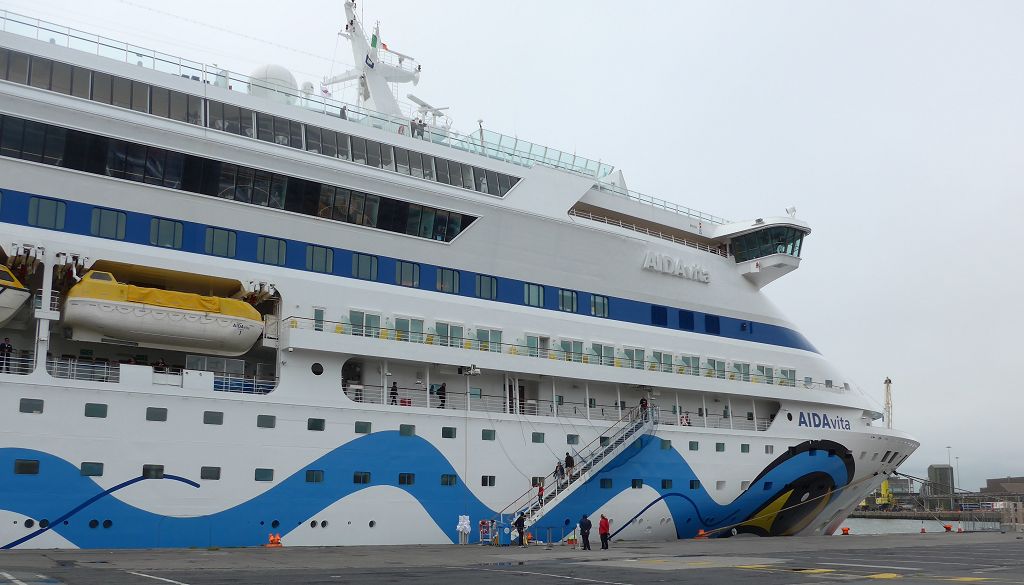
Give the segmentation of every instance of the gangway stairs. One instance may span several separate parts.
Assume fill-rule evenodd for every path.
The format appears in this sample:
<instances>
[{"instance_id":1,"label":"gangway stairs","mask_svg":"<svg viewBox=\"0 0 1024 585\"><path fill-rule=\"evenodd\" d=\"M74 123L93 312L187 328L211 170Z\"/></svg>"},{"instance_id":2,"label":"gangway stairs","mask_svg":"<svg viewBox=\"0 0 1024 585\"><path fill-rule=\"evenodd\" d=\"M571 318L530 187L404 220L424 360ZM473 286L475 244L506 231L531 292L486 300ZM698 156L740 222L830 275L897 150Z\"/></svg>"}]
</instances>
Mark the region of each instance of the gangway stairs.
<instances>
[{"instance_id":1,"label":"gangway stairs","mask_svg":"<svg viewBox=\"0 0 1024 585\"><path fill-rule=\"evenodd\" d=\"M645 408L634 407L611 426L607 432L582 448L575 451L579 456L570 476L566 468L566 477L559 481L554 472L543 478L544 486L544 499L540 502L537 496L537 486L534 486L500 511L499 518L501 523L514 521L521 512L524 516L527 527L541 517L545 511L551 509L569 496L589 479L639 438L653 431L658 422L658 409L653 407Z\"/></svg>"}]
</instances>

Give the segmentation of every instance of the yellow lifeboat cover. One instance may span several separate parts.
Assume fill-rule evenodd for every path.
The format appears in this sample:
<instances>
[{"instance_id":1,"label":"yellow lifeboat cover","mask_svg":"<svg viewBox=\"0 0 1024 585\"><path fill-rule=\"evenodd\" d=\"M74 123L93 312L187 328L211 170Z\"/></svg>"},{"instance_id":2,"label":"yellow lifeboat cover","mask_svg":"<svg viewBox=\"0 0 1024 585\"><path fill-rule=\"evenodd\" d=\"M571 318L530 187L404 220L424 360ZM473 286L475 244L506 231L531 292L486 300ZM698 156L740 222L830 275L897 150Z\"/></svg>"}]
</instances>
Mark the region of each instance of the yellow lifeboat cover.
<instances>
[{"instance_id":1,"label":"yellow lifeboat cover","mask_svg":"<svg viewBox=\"0 0 1024 585\"><path fill-rule=\"evenodd\" d=\"M118 283L110 273L95 271L89 271L82 280L70 289L67 298L82 298L143 304L153 306L209 313L249 319L255 321L261 321L260 313L249 304L241 300L219 297L201 295L193 293L163 290Z\"/></svg>"},{"instance_id":2,"label":"yellow lifeboat cover","mask_svg":"<svg viewBox=\"0 0 1024 585\"><path fill-rule=\"evenodd\" d=\"M7 286L8 288L27 289L13 274L7 266L0 265L0 285Z\"/></svg>"}]
</instances>

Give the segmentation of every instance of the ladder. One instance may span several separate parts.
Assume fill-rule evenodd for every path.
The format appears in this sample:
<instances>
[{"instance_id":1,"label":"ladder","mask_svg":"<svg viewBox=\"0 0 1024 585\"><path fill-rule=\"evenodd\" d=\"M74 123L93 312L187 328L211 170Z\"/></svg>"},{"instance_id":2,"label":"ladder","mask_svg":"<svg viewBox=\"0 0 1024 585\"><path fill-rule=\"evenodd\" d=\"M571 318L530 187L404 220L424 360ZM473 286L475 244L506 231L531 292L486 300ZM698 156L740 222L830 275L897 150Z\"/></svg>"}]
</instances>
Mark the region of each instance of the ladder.
<instances>
[{"instance_id":1,"label":"ladder","mask_svg":"<svg viewBox=\"0 0 1024 585\"><path fill-rule=\"evenodd\" d=\"M526 524L530 525L542 516L545 511L552 508L570 495L619 454L641 437L651 432L658 423L658 410L654 406L642 410L638 407L634 407L610 427L611 434L602 435L578 451L579 457L571 473L566 468L566 477L560 481L553 472L543 479L545 491L543 501L538 501L536 485L498 512L498 521L503 522L508 515L513 522L521 512L525 517Z\"/></svg>"}]
</instances>

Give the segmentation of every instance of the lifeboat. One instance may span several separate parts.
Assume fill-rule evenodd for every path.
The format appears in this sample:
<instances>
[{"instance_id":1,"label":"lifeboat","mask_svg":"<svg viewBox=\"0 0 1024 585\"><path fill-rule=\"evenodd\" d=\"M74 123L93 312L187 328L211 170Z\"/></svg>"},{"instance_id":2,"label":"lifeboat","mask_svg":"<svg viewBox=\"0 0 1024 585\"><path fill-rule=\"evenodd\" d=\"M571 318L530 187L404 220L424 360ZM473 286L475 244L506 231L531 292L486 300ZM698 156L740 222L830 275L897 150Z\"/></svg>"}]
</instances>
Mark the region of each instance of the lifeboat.
<instances>
[{"instance_id":1,"label":"lifeboat","mask_svg":"<svg viewBox=\"0 0 1024 585\"><path fill-rule=\"evenodd\" d=\"M30 292L13 274L8 267L0 265L0 327L4 327L12 320L19 310L26 302L30 296Z\"/></svg>"},{"instance_id":2,"label":"lifeboat","mask_svg":"<svg viewBox=\"0 0 1024 585\"><path fill-rule=\"evenodd\" d=\"M92 270L67 292L64 310L64 324L72 328L72 340L119 344L180 351L191 351L224 356L238 356L249 350L264 330L259 312L248 303L235 299L156 289L118 283L111 273Z\"/></svg>"}]
</instances>

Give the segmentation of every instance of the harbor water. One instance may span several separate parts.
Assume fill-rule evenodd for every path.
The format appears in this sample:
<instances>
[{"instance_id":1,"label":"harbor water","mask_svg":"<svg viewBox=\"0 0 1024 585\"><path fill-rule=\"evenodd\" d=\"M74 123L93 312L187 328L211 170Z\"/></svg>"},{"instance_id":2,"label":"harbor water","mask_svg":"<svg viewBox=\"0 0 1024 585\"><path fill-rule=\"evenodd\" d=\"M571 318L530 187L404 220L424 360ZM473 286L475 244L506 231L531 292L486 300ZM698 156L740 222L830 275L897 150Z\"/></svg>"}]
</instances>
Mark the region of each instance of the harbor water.
<instances>
[{"instance_id":1,"label":"harbor water","mask_svg":"<svg viewBox=\"0 0 1024 585\"><path fill-rule=\"evenodd\" d=\"M953 525L953 531L957 530L958 525L957 521L923 520L848 518L841 526L850 528L851 534L886 534L919 533L923 526L928 533L944 531L943 525L947 523ZM1000 527L998 522L963 522L962 529L970 531L998 531Z\"/></svg>"}]
</instances>

